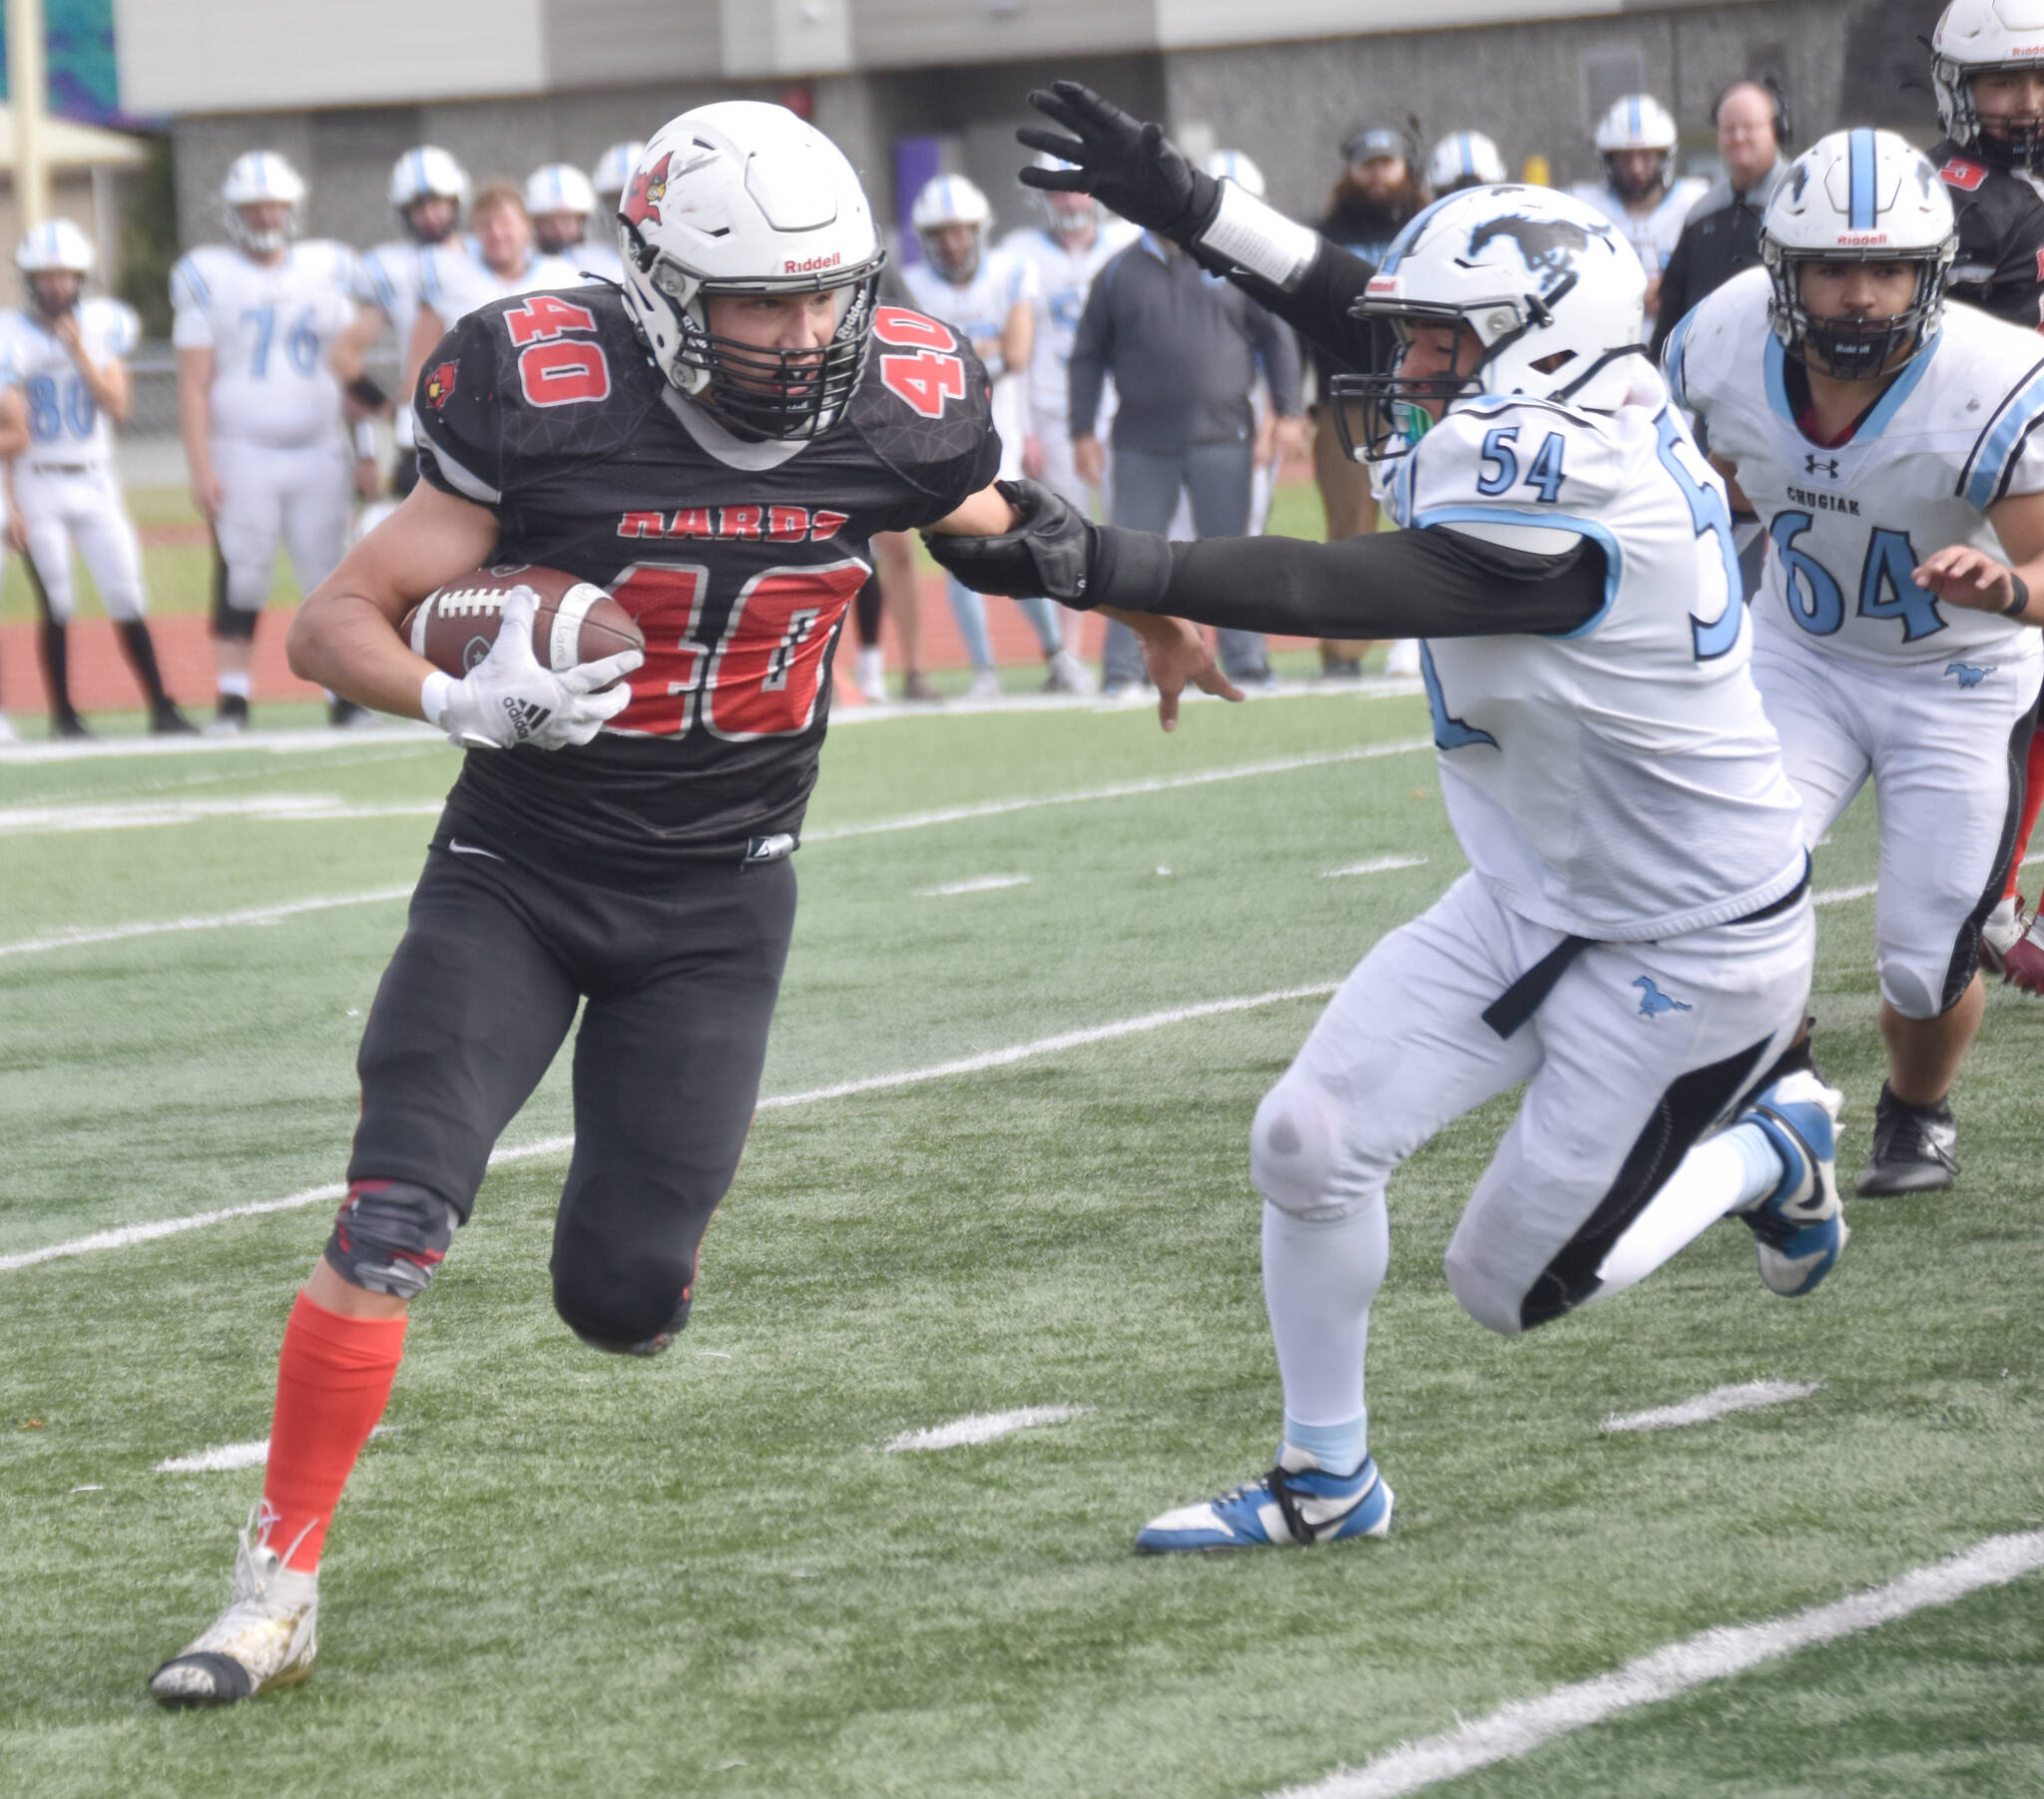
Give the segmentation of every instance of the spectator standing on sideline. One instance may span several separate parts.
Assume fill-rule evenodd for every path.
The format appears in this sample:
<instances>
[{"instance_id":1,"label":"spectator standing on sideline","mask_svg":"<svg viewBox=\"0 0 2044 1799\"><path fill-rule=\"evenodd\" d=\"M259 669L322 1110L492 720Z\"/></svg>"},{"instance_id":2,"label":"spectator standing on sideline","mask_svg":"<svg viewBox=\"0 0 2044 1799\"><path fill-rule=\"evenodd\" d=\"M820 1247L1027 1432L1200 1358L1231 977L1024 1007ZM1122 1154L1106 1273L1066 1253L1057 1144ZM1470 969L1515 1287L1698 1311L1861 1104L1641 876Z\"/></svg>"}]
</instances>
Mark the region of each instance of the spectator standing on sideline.
<instances>
[{"instance_id":1,"label":"spectator standing on sideline","mask_svg":"<svg viewBox=\"0 0 2044 1799\"><path fill-rule=\"evenodd\" d=\"M1366 123L1349 134L1340 148L1345 168L1330 197L1327 212L1312 227L1321 235L1373 265L1381 261L1391 241L1422 205L1407 134L1388 124ZM1377 508L1366 469L1347 459L1325 402L1330 376L1347 371L1321 345L1308 346L1315 378L1313 469L1325 516L1329 543L1370 533L1376 528ZM1336 678L1357 675L1367 643L1324 639L1319 646L1323 675ZM1418 675L1418 646L1413 640L1391 644L1386 663L1387 674Z\"/></svg>"},{"instance_id":2,"label":"spectator standing on sideline","mask_svg":"<svg viewBox=\"0 0 2044 1799\"><path fill-rule=\"evenodd\" d=\"M1723 91L1711 112L1726 176L1707 191L1689 214L1663 274L1658 319L1651 346L1657 359L1672 329L1693 307L1737 273L1759 264L1761 217L1788 166L1784 152L1788 135L1788 111L1779 93L1764 82L1743 79Z\"/></svg>"},{"instance_id":3,"label":"spectator standing on sideline","mask_svg":"<svg viewBox=\"0 0 2044 1799\"><path fill-rule=\"evenodd\" d=\"M1111 375L1121 402L1113 423L1112 522L1153 533L1166 531L1183 488L1189 495L1200 538L1245 536L1251 505L1255 426L1251 395L1261 370L1280 421L1295 421L1301 414L1299 358L1291 331L1237 287L1206 272L1171 240L1147 232L1107 263L1095 280L1078 327L1070 367L1070 428L1077 473L1093 486L1108 478L1107 455L1096 431L1103 385ZM1104 656L1104 692L1125 691L1145 677L1139 642L1126 626L1110 621ZM1268 681L1269 666L1262 633L1230 630L1220 633L1219 658L1227 674L1237 681Z\"/></svg>"}]
</instances>

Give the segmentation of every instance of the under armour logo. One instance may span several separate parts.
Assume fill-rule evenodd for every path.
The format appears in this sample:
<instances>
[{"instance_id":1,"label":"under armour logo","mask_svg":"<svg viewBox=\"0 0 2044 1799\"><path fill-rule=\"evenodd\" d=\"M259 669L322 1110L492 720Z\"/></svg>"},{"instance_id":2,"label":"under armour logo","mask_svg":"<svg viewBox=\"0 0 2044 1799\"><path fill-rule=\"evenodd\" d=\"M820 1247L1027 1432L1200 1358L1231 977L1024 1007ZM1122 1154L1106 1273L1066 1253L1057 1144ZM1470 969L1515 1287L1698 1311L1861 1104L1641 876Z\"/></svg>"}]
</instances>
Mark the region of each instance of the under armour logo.
<instances>
[{"instance_id":1,"label":"under armour logo","mask_svg":"<svg viewBox=\"0 0 2044 1799\"><path fill-rule=\"evenodd\" d=\"M1833 479L1837 477L1839 465L1838 459L1819 459L1812 453L1805 453L1805 472L1812 476L1820 472Z\"/></svg>"},{"instance_id":2,"label":"under armour logo","mask_svg":"<svg viewBox=\"0 0 2044 1799\"><path fill-rule=\"evenodd\" d=\"M534 701L515 696L507 696L503 702L505 711L511 722L516 736L521 741L528 739L551 715L551 709Z\"/></svg>"},{"instance_id":3,"label":"under armour logo","mask_svg":"<svg viewBox=\"0 0 2044 1799\"><path fill-rule=\"evenodd\" d=\"M1961 689L1969 689L1979 685L1998 666L1977 667L1958 662L1947 664L1944 675L1955 677Z\"/></svg>"},{"instance_id":4,"label":"under armour logo","mask_svg":"<svg viewBox=\"0 0 2044 1799\"><path fill-rule=\"evenodd\" d=\"M1690 1004L1663 993L1651 978L1642 975L1631 984L1642 991L1639 1016L1652 1019L1673 1011L1694 1009Z\"/></svg>"}]
</instances>

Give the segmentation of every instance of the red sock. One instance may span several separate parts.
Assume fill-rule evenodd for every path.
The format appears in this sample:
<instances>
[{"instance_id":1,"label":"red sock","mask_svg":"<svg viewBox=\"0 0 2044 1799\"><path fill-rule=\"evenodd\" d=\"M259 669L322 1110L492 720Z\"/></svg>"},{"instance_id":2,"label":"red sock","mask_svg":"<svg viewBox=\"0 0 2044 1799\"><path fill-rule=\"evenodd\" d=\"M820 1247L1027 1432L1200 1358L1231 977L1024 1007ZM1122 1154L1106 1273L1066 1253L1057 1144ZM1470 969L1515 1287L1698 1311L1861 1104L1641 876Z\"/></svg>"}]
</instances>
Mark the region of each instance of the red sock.
<instances>
[{"instance_id":1,"label":"red sock","mask_svg":"<svg viewBox=\"0 0 2044 1799\"><path fill-rule=\"evenodd\" d=\"M2044 805L2044 731L2040 731L2031 738L2026 762L2025 795L2019 830L2008 868L2003 897L2013 896L2018 890L2020 870L2039 816L2040 805Z\"/></svg>"},{"instance_id":2,"label":"red sock","mask_svg":"<svg viewBox=\"0 0 2044 1799\"><path fill-rule=\"evenodd\" d=\"M361 1450L384 1411L402 1352L406 1318L372 1319L340 1315L319 1307L300 1291L287 1324L281 1351L264 1487L264 1506L275 1517L270 1541L281 1548L304 1536L287 1558L290 1568L308 1572L316 1569L332 1511Z\"/></svg>"}]
</instances>

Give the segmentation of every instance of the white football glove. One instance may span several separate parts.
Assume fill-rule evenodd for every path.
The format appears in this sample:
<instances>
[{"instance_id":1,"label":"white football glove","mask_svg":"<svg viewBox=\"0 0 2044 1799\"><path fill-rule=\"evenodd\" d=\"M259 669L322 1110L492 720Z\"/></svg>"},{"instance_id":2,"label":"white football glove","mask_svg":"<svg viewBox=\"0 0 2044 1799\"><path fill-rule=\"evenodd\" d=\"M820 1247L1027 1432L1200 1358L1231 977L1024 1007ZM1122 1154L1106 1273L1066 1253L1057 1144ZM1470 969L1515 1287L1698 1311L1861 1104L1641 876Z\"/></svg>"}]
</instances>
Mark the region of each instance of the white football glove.
<instances>
[{"instance_id":1,"label":"white football glove","mask_svg":"<svg viewBox=\"0 0 2044 1799\"><path fill-rule=\"evenodd\" d=\"M643 665L643 651L627 650L557 675L542 665L532 651L532 632L538 595L522 585L507 594L500 628L488 656L459 680L437 670L423 684L421 702L425 716L461 748L492 748L528 744L547 750L588 743L605 723L629 705L632 692L619 678Z\"/></svg>"}]
</instances>

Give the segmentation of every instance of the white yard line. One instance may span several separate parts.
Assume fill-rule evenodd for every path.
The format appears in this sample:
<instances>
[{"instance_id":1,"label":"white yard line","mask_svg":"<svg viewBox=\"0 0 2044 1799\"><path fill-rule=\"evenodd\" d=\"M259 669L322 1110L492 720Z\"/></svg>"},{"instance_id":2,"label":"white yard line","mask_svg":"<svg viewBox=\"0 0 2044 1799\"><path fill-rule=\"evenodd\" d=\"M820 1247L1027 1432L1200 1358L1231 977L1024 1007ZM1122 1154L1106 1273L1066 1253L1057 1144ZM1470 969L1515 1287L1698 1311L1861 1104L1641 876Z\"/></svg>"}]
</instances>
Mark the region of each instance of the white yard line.
<instances>
[{"instance_id":1,"label":"white yard line","mask_svg":"<svg viewBox=\"0 0 2044 1799\"><path fill-rule=\"evenodd\" d=\"M989 875L917 890L916 897L946 897L1002 890L1031 884L1032 877L1025 875Z\"/></svg>"},{"instance_id":2,"label":"white yard line","mask_svg":"<svg viewBox=\"0 0 2044 1799\"><path fill-rule=\"evenodd\" d=\"M866 1093L894 1090L996 1069L1065 1050L1150 1032L1191 1021L1331 994L1333 982L1206 1002L1112 1022L920 1069L865 1078L788 1095L763 1098L758 1111L783 1110ZM115 1228L44 1247L0 1255L0 1273L103 1250L123 1248L241 1218L297 1209L342 1198L345 1185L333 1181L281 1197ZM566 1153L575 1141L570 1133L494 1150L489 1159L495 1165Z\"/></svg>"},{"instance_id":3,"label":"white yard line","mask_svg":"<svg viewBox=\"0 0 2044 1799\"><path fill-rule=\"evenodd\" d=\"M269 1439L256 1440L212 1447L194 1456L169 1458L155 1465L152 1472L163 1474L181 1474L225 1472L261 1465L266 1461ZM371 1430L371 1437L382 1436L388 1427L379 1424Z\"/></svg>"},{"instance_id":4,"label":"white yard line","mask_svg":"<svg viewBox=\"0 0 2044 1799\"><path fill-rule=\"evenodd\" d=\"M225 819L270 822L311 822L437 816L444 801L357 803L332 794L264 794L228 798L0 806L0 837L155 827ZM898 832L1055 806L1126 798L1431 749L1431 739L1416 738L1165 776L1156 776L1068 792L974 803L804 832L804 845Z\"/></svg>"},{"instance_id":5,"label":"white yard line","mask_svg":"<svg viewBox=\"0 0 2044 1799\"><path fill-rule=\"evenodd\" d=\"M2005 1584L2044 1567L2044 1530L1989 1539L1941 1563L1910 1571L1883 1586L1774 1620L1715 1628L1646 1654L1609 1673L1555 1689L1535 1699L1507 1704L1489 1716L1396 1748L1357 1768L1269 1795L1267 1799L1394 1799L1483 1768L1525 1756L1542 1745L1636 1707L1656 1703L1801 1650L1900 1619L1924 1608L1949 1604L1983 1587Z\"/></svg>"},{"instance_id":6,"label":"white yard line","mask_svg":"<svg viewBox=\"0 0 2044 1799\"><path fill-rule=\"evenodd\" d=\"M1866 883L1850 886L1820 890L1812 893L1812 906L1825 907L1844 903L1871 896L1877 891L1877 883Z\"/></svg>"},{"instance_id":7,"label":"white yard line","mask_svg":"<svg viewBox=\"0 0 2044 1799\"><path fill-rule=\"evenodd\" d=\"M308 913L409 898L413 888L408 885L353 894L319 897L216 915L136 922L115 926L74 928L35 938L0 944L0 958L129 940L163 934L204 931L248 925L263 926Z\"/></svg>"},{"instance_id":8,"label":"white yard line","mask_svg":"<svg viewBox=\"0 0 2044 1799\"><path fill-rule=\"evenodd\" d=\"M1813 1395L1823 1383L1760 1380L1748 1383L1722 1386L1689 1401L1630 1414L1606 1416L1600 1428L1606 1432L1637 1432L1686 1427L1710 1421L1734 1413L1770 1407Z\"/></svg>"},{"instance_id":9,"label":"white yard line","mask_svg":"<svg viewBox=\"0 0 2044 1799\"><path fill-rule=\"evenodd\" d=\"M1322 872L1322 878L1337 878L1365 875L1424 866L1430 860L1424 856L1389 856L1364 861Z\"/></svg>"},{"instance_id":10,"label":"white yard line","mask_svg":"<svg viewBox=\"0 0 2044 1799\"><path fill-rule=\"evenodd\" d=\"M14 744L0 747L0 767L49 763L259 752L296 754L358 749L368 744L408 743L427 748L451 747L437 730L418 722L393 718L340 730L310 726L246 732L232 736L198 735L115 737L88 740Z\"/></svg>"},{"instance_id":11,"label":"white yard line","mask_svg":"<svg viewBox=\"0 0 2044 1799\"><path fill-rule=\"evenodd\" d=\"M1434 747L1430 738L1415 738L1222 767L1179 775L1150 777L1069 792L975 803L805 832L802 839L805 845L1009 814L1043 807L1094 802L1178 790L1216 783L1409 753Z\"/></svg>"},{"instance_id":12,"label":"white yard line","mask_svg":"<svg viewBox=\"0 0 2044 1799\"><path fill-rule=\"evenodd\" d=\"M994 1414L969 1416L943 1425L903 1432L881 1446L884 1452L933 1451L984 1444L1022 1430L1068 1421L1088 1413L1092 1408L1080 1406L1034 1406Z\"/></svg>"}]
</instances>

